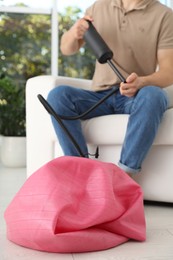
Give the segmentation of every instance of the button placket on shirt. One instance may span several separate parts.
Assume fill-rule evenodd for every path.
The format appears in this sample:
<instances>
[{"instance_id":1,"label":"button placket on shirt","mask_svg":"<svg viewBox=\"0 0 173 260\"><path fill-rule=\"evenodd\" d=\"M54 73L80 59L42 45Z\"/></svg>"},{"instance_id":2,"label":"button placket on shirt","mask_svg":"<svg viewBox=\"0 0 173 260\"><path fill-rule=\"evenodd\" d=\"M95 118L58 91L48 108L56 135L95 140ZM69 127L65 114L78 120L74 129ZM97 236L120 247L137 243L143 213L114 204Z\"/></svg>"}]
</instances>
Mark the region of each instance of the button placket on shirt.
<instances>
[{"instance_id":1,"label":"button placket on shirt","mask_svg":"<svg viewBox=\"0 0 173 260\"><path fill-rule=\"evenodd\" d=\"M127 26L128 22L127 21L127 16L125 12L124 11L121 19L121 24L120 28L121 30L125 30Z\"/></svg>"}]
</instances>

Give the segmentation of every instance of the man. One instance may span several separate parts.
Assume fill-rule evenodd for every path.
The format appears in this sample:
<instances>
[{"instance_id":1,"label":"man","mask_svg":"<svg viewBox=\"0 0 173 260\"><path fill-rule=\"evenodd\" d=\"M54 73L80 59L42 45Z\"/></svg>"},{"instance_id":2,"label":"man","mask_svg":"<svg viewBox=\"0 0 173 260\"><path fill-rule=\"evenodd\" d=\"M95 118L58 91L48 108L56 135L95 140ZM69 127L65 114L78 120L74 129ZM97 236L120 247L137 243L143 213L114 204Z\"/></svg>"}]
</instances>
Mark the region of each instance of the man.
<instances>
[{"instance_id":1,"label":"man","mask_svg":"<svg viewBox=\"0 0 173 260\"><path fill-rule=\"evenodd\" d=\"M129 174L135 174L140 172L143 161L153 142L163 115L169 104L168 98L164 88L173 83L173 11L155 0L100 0L95 2L92 6L88 8L84 17L76 22L62 37L61 42L61 50L64 55L71 55L77 52L84 43L84 34L88 28L88 24L87 20L91 21L114 54L113 59L117 67L126 79L126 83L119 82L119 79L107 64L100 64L96 62L95 72L93 78L92 91L88 91L67 86L59 86L51 91L48 97L48 101L59 115L63 115L74 116L82 113L111 91L112 87L119 86L117 92L91 113L85 117L85 119L103 115L114 114L130 114L125 138L119 162L119 167ZM65 121L64 122L68 129L78 142L83 152L87 157L88 153L84 137L82 133L81 124L79 120ZM52 118L55 130L65 155L78 156L78 153L63 131Z\"/></svg>"}]
</instances>

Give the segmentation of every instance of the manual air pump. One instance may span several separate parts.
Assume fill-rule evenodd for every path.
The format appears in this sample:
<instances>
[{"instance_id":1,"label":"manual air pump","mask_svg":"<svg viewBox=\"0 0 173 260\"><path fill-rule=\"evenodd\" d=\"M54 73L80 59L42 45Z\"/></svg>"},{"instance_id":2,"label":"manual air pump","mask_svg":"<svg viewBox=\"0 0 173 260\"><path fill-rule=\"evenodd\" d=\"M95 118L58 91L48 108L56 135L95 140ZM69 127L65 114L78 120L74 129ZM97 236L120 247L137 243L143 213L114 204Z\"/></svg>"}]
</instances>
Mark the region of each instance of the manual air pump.
<instances>
[{"instance_id":1,"label":"manual air pump","mask_svg":"<svg viewBox=\"0 0 173 260\"><path fill-rule=\"evenodd\" d=\"M124 78L116 67L112 61L113 53L104 41L93 25L90 21L88 21L89 25L89 27L84 36L84 40L88 45L95 55L99 63L103 64L108 63L109 65L121 81L125 83L126 82ZM58 115L45 99L39 93L38 98L47 111L53 116L60 125L72 142L76 148L78 152L81 157L85 157L85 156L81 150L81 149L76 141L66 127L62 121L63 120L73 120L80 119L87 115L88 114L102 103L117 91L117 89L113 89L113 91L112 91L98 102L88 110L82 114L77 116L69 117L71 116L66 116Z\"/></svg>"}]
</instances>

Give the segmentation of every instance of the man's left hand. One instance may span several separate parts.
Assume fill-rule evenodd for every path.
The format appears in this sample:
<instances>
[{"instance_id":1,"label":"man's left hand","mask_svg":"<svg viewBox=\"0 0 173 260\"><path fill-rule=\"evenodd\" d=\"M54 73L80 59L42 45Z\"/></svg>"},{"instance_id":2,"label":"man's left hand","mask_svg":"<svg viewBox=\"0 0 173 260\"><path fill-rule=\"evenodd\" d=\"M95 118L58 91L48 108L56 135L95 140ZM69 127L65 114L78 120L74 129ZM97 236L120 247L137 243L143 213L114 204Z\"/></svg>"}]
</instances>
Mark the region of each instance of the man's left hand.
<instances>
[{"instance_id":1,"label":"man's left hand","mask_svg":"<svg viewBox=\"0 0 173 260\"><path fill-rule=\"evenodd\" d=\"M141 85L140 78L136 73L133 73L129 75L126 80L126 83L123 83L123 81L120 85L120 92L123 96L124 95L128 97L132 97L135 96L138 91L139 90Z\"/></svg>"}]
</instances>

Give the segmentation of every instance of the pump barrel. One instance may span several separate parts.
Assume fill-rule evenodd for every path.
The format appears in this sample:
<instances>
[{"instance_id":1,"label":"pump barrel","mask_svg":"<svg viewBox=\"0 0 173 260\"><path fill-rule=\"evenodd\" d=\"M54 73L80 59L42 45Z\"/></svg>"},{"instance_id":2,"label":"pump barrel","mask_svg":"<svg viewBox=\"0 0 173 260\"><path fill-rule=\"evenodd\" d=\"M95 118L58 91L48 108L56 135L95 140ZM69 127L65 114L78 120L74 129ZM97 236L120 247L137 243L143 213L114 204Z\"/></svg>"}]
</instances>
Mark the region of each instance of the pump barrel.
<instances>
[{"instance_id":1,"label":"pump barrel","mask_svg":"<svg viewBox=\"0 0 173 260\"><path fill-rule=\"evenodd\" d=\"M84 39L88 45L95 55L100 64L108 63L112 69L121 81L125 83L126 81L125 79L120 72L116 67L112 61L113 53L100 35L97 31L93 25L90 21L88 21L89 27L87 31L86 31L84 35Z\"/></svg>"},{"instance_id":2,"label":"pump barrel","mask_svg":"<svg viewBox=\"0 0 173 260\"><path fill-rule=\"evenodd\" d=\"M107 45L103 39L100 35L96 30L92 23L93 22L88 21L89 25L89 27L87 31L85 32L84 39L86 43L87 43L89 47L93 52L95 54L96 58L97 59L99 63L103 64L107 62L108 60L112 59L113 55L113 53Z\"/></svg>"}]
</instances>

